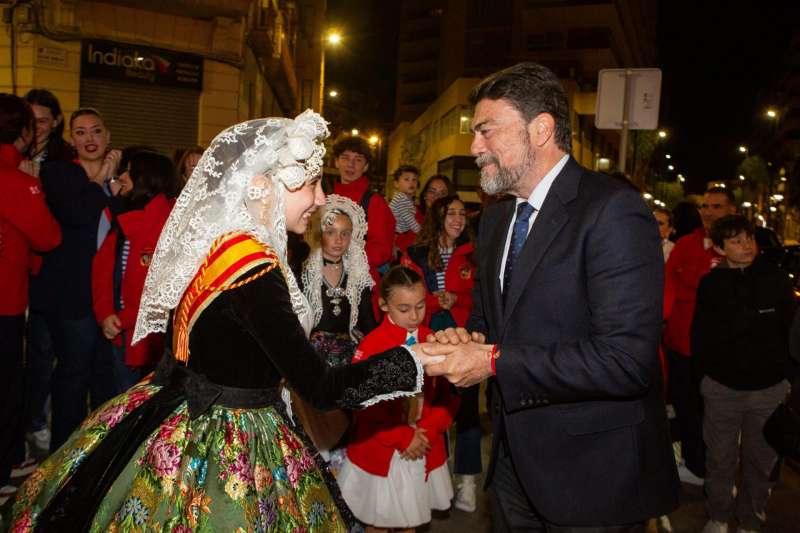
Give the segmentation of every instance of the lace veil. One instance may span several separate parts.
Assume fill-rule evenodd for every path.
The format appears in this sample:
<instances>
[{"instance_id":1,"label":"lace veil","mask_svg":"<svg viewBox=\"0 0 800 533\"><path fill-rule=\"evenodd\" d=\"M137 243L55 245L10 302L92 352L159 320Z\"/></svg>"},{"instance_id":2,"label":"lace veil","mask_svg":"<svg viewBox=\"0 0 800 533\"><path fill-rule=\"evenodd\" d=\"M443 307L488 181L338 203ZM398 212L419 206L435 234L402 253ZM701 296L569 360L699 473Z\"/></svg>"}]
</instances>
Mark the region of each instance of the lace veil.
<instances>
[{"instance_id":1,"label":"lace veil","mask_svg":"<svg viewBox=\"0 0 800 533\"><path fill-rule=\"evenodd\" d=\"M280 259L286 277L293 308L304 328L309 332L311 320L308 304L288 266L284 197L287 190L295 190L321 174L325 149L321 141L329 135L325 119L309 109L293 120L284 118L267 118L248 121L229 127L216 137L205 152L176 202L160 236L145 282L133 338L134 343L151 333L166 331L170 311L176 307L213 243L220 236L233 231L246 232L273 249ZM267 177L258 184L253 178L260 175Z\"/></svg>"},{"instance_id":2,"label":"lace veil","mask_svg":"<svg viewBox=\"0 0 800 533\"><path fill-rule=\"evenodd\" d=\"M321 208L319 227L314 228L315 232L321 232L334 221L337 215L344 214L349 218L352 224L352 232L350 244L342 259L344 270L347 276L346 296L350 305L349 330L350 338L357 342L361 341L355 334L361 296L365 288L374 287L374 281L370 275L365 248L365 239L367 224L365 213L361 207L348 198L338 195L332 194L327 196L325 206ZM303 266L302 277L303 291L313 313L313 326L317 325L321 319L323 310L322 295L322 275L323 259L321 244L314 248Z\"/></svg>"}]
</instances>

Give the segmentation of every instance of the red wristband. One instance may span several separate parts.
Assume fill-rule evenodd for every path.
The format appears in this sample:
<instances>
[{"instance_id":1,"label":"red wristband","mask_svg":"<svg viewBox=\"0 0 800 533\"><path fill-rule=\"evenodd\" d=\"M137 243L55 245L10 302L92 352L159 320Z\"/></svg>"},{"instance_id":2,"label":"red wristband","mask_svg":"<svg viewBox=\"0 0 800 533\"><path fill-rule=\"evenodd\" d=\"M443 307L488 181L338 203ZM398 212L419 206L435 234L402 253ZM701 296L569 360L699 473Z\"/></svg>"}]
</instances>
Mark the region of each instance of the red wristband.
<instances>
[{"instance_id":1,"label":"red wristband","mask_svg":"<svg viewBox=\"0 0 800 533\"><path fill-rule=\"evenodd\" d=\"M490 355L490 359L491 371L492 375L496 375L496 359L501 355L496 344L492 348Z\"/></svg>"}]
</instances>

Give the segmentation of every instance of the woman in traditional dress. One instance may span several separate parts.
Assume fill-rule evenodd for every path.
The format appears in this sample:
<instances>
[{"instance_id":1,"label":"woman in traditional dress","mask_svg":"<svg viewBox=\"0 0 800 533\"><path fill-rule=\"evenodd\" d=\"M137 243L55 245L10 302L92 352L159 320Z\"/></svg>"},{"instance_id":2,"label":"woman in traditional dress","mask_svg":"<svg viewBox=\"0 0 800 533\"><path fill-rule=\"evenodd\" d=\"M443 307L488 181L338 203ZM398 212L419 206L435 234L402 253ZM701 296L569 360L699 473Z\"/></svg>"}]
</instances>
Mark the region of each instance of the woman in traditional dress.
<instances>
[{"instance_id":1,"label":"woman in traditional dress","mask_svg":"<svg viewBox=\"0 0 800 533\"><path fill-rule=\"evenodd\" d=\"M314 314L310 341L320 354L324 354L329 365L336 366L350 363L356 347L363 337L376 326L370 299L374 282L370 275L364 245L367 224L363 209L348 198L333 194L327 196L326 203L321 209L319 224L311 236L312 242L318 240L311 255L304 264L301 283L306 297Z\"/></svg>"},{"instance_id":2,"label":"woman in traditional dress","mask_svg":"<svg viewBox=\"0 0 800 533\"><path fill-rule=\"evenodd\" d=\"M11 531L91 531L347 531L355 524L331 477L300 426L294 425L280 389L281 379L317 408L366 407L379 401L419 393L423 382L422 365L430 361L419 348L395 347L363 363L332 368L323 361L308 342L312 313L286 262L286 231L303 232L313 211L325 201L319 182L327 127L320 116L308 110L294 120L273 118L254 120L228 128L215 139L182 192L162 232L148 272L133 341L137 341L154 332L166 331L171 344L154 376L101 406L22 486L13 510Z\"/></svg>"}]
</instances>

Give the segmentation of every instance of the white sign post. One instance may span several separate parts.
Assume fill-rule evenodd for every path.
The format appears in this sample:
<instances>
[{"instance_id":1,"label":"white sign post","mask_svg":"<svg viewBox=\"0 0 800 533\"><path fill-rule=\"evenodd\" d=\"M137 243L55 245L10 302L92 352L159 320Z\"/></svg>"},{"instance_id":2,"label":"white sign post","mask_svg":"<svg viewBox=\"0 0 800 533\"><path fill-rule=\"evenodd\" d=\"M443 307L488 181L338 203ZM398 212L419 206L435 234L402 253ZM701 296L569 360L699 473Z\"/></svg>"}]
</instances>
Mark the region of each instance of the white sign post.
<instances>
[{"instance_id":1,"label":"white sign post","mask_svg":"<svg viewBox=\"0 0 800 533\"><path fill-rule=\"evenodd\" d=\"M626 164L628 130L652 130L658 128L658 120L662 72L658 68L643 68L641 69L603 69L599 71L595 118L595 126L599 129L621 130L621 138L619 154L618 169L624 173Z\"/></svg>"}]
</instances>

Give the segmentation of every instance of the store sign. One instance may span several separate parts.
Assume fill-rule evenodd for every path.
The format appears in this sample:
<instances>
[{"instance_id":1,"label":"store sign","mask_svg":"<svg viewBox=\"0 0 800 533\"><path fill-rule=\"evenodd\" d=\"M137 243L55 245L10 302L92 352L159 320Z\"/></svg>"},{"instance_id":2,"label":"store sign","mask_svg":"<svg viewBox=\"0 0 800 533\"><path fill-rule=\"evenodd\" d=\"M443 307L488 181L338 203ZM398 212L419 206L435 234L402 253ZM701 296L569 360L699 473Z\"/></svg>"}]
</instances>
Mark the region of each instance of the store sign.
<instances>
[{"instance_id":1,"label":"store sign","mask_svg":"<svg viewBox=\"0 0 800 533\"><path fill-rule=\"evenodd\" d=\"M164 85L202 90L203 59L199 56L153 48L116 43L105 41L92 40L83 42L81 58L81 76L88 77L109 79L154 85Z\"/></svg>"}]
</instances>

